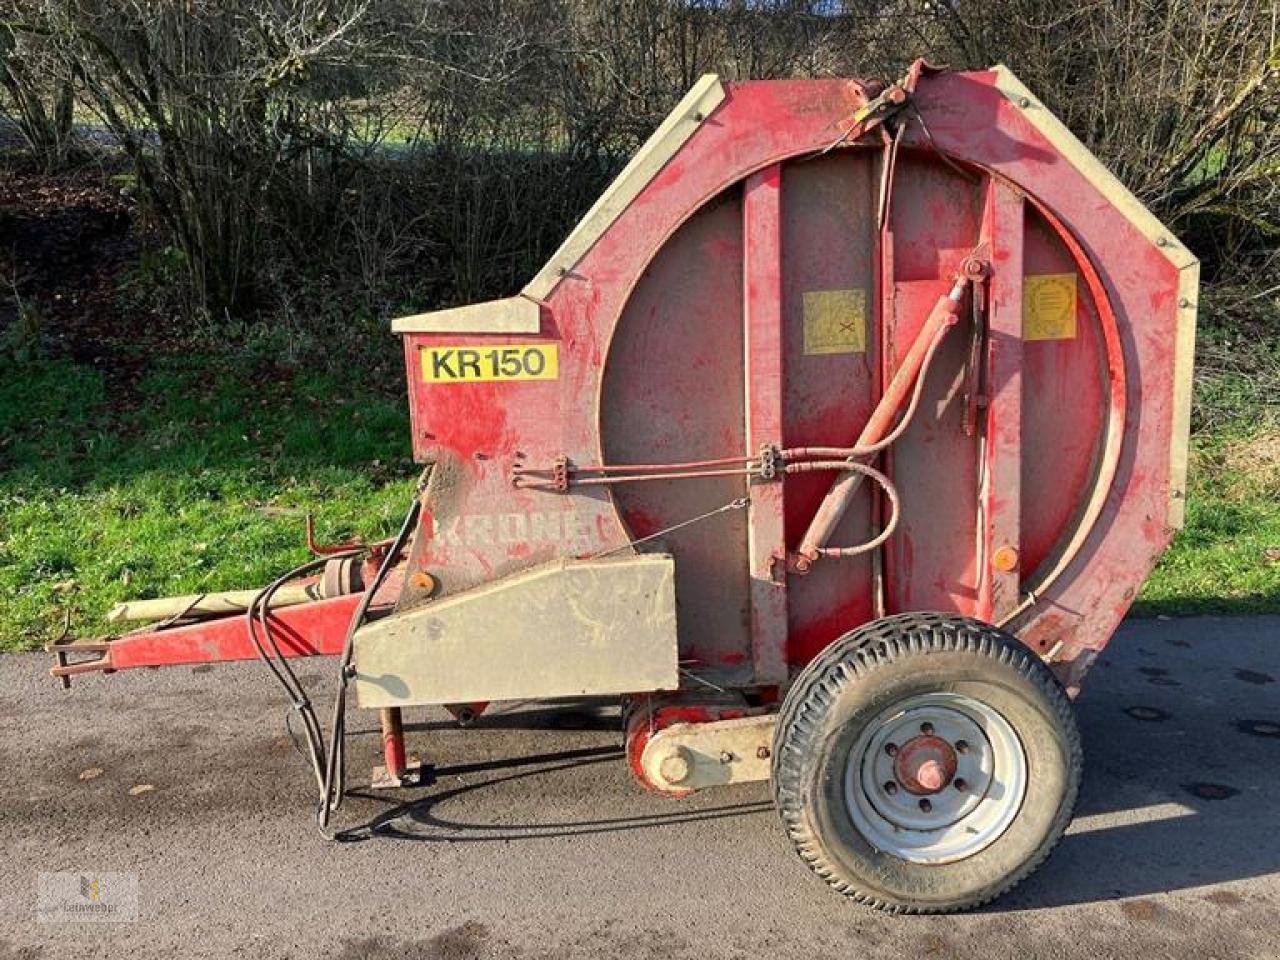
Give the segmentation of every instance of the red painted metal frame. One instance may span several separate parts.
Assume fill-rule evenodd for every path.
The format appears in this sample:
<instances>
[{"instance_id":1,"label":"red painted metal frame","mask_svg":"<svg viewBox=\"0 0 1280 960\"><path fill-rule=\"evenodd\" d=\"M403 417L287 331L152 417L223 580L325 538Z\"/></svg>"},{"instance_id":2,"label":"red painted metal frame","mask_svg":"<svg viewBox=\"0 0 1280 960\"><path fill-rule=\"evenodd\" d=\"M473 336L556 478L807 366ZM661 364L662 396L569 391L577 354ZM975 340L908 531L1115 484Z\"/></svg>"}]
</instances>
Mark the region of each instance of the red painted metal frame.
<instances>
[{"instance_id":1,"label":"red painted metal frame","mask_svg":"<svg viewBox=\"0 0 1280 960\"><path fill-rule=\"evenodd\" d=\"M1173 536L1168 523L1168 468L1173 417L1177 268L1071 163L1061 161L1056 147L996 87L997 76L992 70L972 73L944 73L921 83L916 97L938 150L984 167L1024 191L1042 214L1048 215L1077 258L1105 272L1105 279L1088 270L1085 277L1098 309L1118 313L1101 326L1107 339L1111 398L1123 398L1123 450L1110 497L1095 529L1069 569L1015 627L1023 640L1044 651L1058 646L1062 660L1083 662L1065 669L1075 679L1108 640L1133 599L1134 593ZM1119 335L1119 318L1123 318L1127 333ZM1125 383L1128 370L1135 383Z\"/></svg>"},{"instance_id":2,"label":"red painted metal frame","mask_svg":"<svg viewBox=\"0 0 1280 960\"><path fill-rule=\"evenodd\" d=\"M1167 478L1171 435L1177 270L997 88L997 74L985 72L922 75L914 98L930 134L910 123L902 146L925 158L945 154L965 169L990 176L983 191L982 235L991 248L987 408L982 433L976 613L996 622L1017 611L1012 628L1037 650L1055 652L1075 678L1108 640L1139 584L1170 539ZM620 317L656 254L705 207L733 190L741 190L746 382L746 455L783 440L783 245L786 162L825 151L866 100L858 83L824 80L731 84L722 103L546 298L537 336L418 334L405 337L416 457L445 465L450 483L422 520L414 560L453 593L550 559L624 549L632 536L608 487L564 496L511 485L516 464L549 464L562 455L577 463L606 464L599 415L602 385ZM1023 413L1028 402L1021 371L1029 350L1020 331L1025 237L1020 225L1033 209L1056 234L1084 280L1105 349L1107 447L1099 455L1114 471L1104 512L1068 569L1026 608L1023 594L1033 570L994 568L996 551L1019 543L1025 515ZM784 483L752 483L748 528L750 682L776 684L814 652L788 642L788 586L779 566L788 507ZM66 667L64 673L255 658L241 617L121 637L101 651L102 660ZM561 373L558 380L428 386L417 375L420 349L464 341L477 344L558 343ZM910 386L908 359L895 357L896 345L927 339L889 330L904 296L920 298L938 278L899 278L895 266L910 259L887 221L880 234L875 321L883 340L876 361L886 400ZM272 611L282 651L289 656L338 654L357 596ZM891 565L885 572L891 597L894 577L909 574Z\"/></svg>"},{"instance_id":3,"label":"red painted metal frame","mask_svg":"<svg viewBox=\"0 0 1280 960\"><path fill-rule=\"evenodd\" d=\"M448 570L452 587L464 588L567 553L592 554L624 548L632 537L611 499L511 490L511 465L516 448L529 464L549 464L562 455L580 464L605 463L599 420L584 413L599 406L602 379L617 321L645 270L662 246L706 203L752 174L794 156L815 153L830 145L865 99L858 84L845 80L752 82L728 88L728 97L546 299L542 339L561 343L560 378L557 382L450 385L448 405L432 400L432 388L410 377L417 457L448 461L456 470L462 492L453 509L470 517L517 515L540 518L519 545L490 541L483 528L462 537L433 543L423 561L434 569ZM431 334L405 338L412 371L420 348L459 341L455 335ZM487 344L540 341L499 335L472 339Z\"/></svg>"},{"instance_id":4,"label":"red painted metal frame","mask_svg":"<svg viewBox=\"0 0 1280 960\"><path fill-rule=\"evenodd\" d=\"M1018 549L1020 544L1022 423L1023 311L1023 274L1024 203L1022 196L1003 180L988 180L982 240L989 246L992 268L987 291L987 365L982 390L987 404L981 435L984 444L979 492L981 507L981 554L978 617L992 623L1010 614L1019 602L1020 573L1016 566L1008 570L998 569L994 561L998 550Z\"/></svg>"},{"instance_id":5,"label":"red painted metal frame","mask_svg":"<svg viewBox=\"0 0 1280 960\"><path fill-rule=\"evenodd\" d=\"M170 666L256 659L259 655L248 635L244 616L236 615L187 625L125 635L100 645L69 645L61 649L71 653L97 653L99 658L53 669L53 676L71 676L92 672L107 672L142 667ZM361 595L355 594L299 605L272 609L267 618L282 655L290 658L321 655L332 656L341 654L344 638Z\"/></svg>"},{"instance_id":6,"label":"red painted metal frame","mask_svg":"<svg viewBox=\"0 0 1280 960\"><path fill-rule=\"evenodd\" d=\"M783 433L783 365L781 209L782 171L776 164L748 177L744 187L745 353L746 374L747 454L755 455L766 444L777 444ZM761 683L787 680L787 596L785 584L784 483L762 482L752 486L748 519L751 635L755 679Z\"/></svg>"}]
</instances>

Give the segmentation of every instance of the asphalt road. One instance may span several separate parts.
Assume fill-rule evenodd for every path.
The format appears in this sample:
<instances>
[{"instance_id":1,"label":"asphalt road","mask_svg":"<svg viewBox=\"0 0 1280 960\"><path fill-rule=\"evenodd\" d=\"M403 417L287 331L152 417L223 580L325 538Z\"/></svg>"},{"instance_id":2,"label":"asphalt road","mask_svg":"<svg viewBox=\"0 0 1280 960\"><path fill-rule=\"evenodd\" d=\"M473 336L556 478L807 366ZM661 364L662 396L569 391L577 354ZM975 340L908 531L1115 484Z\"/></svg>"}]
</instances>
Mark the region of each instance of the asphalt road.
<instances>
[{"instance_id":1,"label":"asphalt road","mask_svg":"<svg viewBox=\"0 0 1280 960\"><path fill-rule=\"evenodd\" d=\"M473 958L682 957L1268 958L1280 956L1280 632L1280 617L1127 622L1091 676L1079 708L1087 755L1086 784L1074 826L1048 864L1010 896L976 914L944 918L890 917L844 901L807 872L783 837L763 785L749 785L678 801L647 795L632 785L620 757L616 719L604 708L538 705L509 708L463 731L427 711L411 713L411 748L434 764L434 785L393 797L355 796L339 814L344 826L378 825L358 842L328 843L312 827L313 784L283 732L283 704L259 665L189 668L88 679L67 695L45 676L44 656L0 657L0 960L70 957L276 957L390 960L469 960ZM138 920L126 923L36 922L38 875L53 871L134 873L138 884ZM364 780L379 746L371 716L355 714L351 767ZM328 690L326 663L302 671Z\"/></svg>"}]
</instances>

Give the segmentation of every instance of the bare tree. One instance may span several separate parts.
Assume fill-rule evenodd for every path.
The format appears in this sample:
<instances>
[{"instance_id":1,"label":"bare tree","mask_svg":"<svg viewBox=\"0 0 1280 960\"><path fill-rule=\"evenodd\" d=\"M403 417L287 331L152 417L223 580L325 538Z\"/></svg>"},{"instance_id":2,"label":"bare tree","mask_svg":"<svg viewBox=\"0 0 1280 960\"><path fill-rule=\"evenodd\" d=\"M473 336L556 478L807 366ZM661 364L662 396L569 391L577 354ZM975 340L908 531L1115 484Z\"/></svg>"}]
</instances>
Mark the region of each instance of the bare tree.
<instances>
[{"instance_id":1,"label":"bare tree","mask_svg":"<svg viewBox=\"0 0 1280 960\"><path fill-rule=\"evenodd\" d=\"M315 151L333 145L328 131L311 125L316 116L314 90L341 81L343 70L354 60L367 3L318 0L265 4L251 0L195 0L179 6L163 0L71 0L57 5L68 53L84 66L86 100L132 158L145 198L185 255L192 280L193 306L214 313L252 308L259 287L271 187L277 178L306 176Z\"/></svg>"},{"instance_id":2,"label":"bare tree","mask_svg":"<svg viewBox=\"0 0 1280 960\"><path fill-rule=\"evenodd\" d=\"M962 65L979 66L1001 60L1009 62L1136 192L1174 226L1200 234L1209 246L1243 232L1280 235L1280 63L1280 4L1272 0L1102 0L1063 4L1032 0L952 0L932 7Z\"/></svg>"},{"instance_id":3,"label":"bare tree","mask_svg":"<svg viewBox=\"0 0 1280 960\"><path fill-rule=\"evenodd\" d=\"M1006 61L1150 204L1217 268L1270 263L1280 232L1280 0L663 0L185 0L10 0L40 31L0 31L0 54L24 92L37 76L70 80L132 158L145 208L186 261L192 308L210 315L279 314L283 303L301 323L352 297L372 311L452 303L512 292L545 258L611 175L701 72L715 71L732 80L794 76L894 76L918 55L962 69ZM68 87L36 83L33 130L69 114ZM28 66L37 48L53 65L36 73Z\"/></svg>"},{"instance_id":4,"label":"bare tree","mask_svg":"<svg viewBox=\"0 0 1280 960\"><path fill-rule=\"evenodd\" d=\"M16 126L31 152L47 172L57 168L66 161L72 145L75 88L73 81L74 67L66 64L56 55L53 39L41 5L31 2L14 2L7 12L0 14L0 88L7 97L0 97L0 104L6 99Z\"/></svg>"}]
</instances>

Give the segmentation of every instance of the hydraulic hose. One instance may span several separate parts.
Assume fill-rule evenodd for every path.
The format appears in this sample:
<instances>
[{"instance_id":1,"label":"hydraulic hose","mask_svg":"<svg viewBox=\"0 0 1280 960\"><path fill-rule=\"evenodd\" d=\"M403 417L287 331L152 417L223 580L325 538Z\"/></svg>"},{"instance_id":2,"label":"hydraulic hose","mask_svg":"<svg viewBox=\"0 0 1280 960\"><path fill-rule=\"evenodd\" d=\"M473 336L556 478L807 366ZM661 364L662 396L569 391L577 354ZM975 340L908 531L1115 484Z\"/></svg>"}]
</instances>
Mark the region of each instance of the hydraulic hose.
<instances>
[{"instance_id":1,"label":"hydraulic hose","mask_svg":"<svg viewBox=\"0 0 1280 960\"><path fill-rule=\"evenodd\" d=\"M304 755L311 765L319 788L323 786L323 769L324 745L322 732L313 706L304 688L279 648L268 618L271 599L276 592L287 583L321 569L331 556L309 561L288 572L257 593L248 604L245 615L247 633L259 657L268 667L291 701L290 711L297 711L302 720L308 750ZM289 720L291 713L286 715L286 727L293 739L293 730ZM356 555L354 551L339 556L347 557Z\"/></svg>"},{"instance_id":2,"label":"hydraulic hose","mask_svg":"<svg viewBox=\"0 0 1280 960\"><path fill-rule=\"evenodd\" d=\"M358 628L363 624L373 599L393 567L413 531L421 511L421 498L425 489L426 476L424 476L396 537L384 556L376 575L366 589L353 615L347 631L339 665L339 681L330 728L328 751L321 788L321 797L316 818L322 831L328 826L330 814L340 806L345 790L345 753L344 748L346 693L348 682L352 674L353 641Z\"/></svg>"}]
</instances>

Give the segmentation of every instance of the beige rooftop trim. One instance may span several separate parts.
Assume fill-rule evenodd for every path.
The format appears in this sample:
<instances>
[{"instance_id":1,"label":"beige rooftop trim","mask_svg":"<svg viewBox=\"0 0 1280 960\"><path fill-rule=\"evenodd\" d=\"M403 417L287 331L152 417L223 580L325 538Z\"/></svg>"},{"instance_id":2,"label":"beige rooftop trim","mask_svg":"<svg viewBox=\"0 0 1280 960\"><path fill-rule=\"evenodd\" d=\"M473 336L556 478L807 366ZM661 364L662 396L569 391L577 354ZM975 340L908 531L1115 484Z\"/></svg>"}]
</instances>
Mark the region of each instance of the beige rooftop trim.
<instances>
[{"instance_id":1,"label":"beige rooftop trim","mask_svg":"<svg viewBox=\"0 0 1280 960\"><path fill-rule=\"evenodd\" d=\"M1171 456L1170 463L1168 525L1172 530L1181 529L1185 523L1186 496L1192 399L1200 266L1198 260L1181 269L1179 276L1178 299L1179 318L1175 343L1173 407L1171 429Z\"/></svg>"},{"instance_id":2,"label":"beige rooftop trim","mask_svg":"<svg viewBox=\"0 0 1280 960\"><path fill-rule=\"evenodd\" d=\"M545 300L567 272L571 271L602 235L689 139L727 95L718 75L706 74L700 78L633 157L579 223L548 262L521 292L534 300Z\"/></svg>"},{"instance_id":3,"label":"beige rooftop trim","mask_svg":"<svg viewBox=\"0 0 1280 960\"><path fill-rule=\"evenodd\" d=\"M1199 284L1199 261L1087 148L1061 121L1057 119L1004 64L994 67L997 88L1073 167L1095 186L1103 195L1179 272L1175 342L1174 389L1170 449L1168 524L1171 529L1179 529L1184 525L1191 399Z\"/></svg>"},{"instance_id":4,"label":"beige rooftop trim","mask_svg":"<svg viewBox=\"0 0 1280 960\"><path fill-rule=\"evenodd\" d=\"M523 295L398 318L392 320L392 332L400 334L435 333L494 334L536 334L540 331L541 305Z\"/></svg>"}]
</instances>

